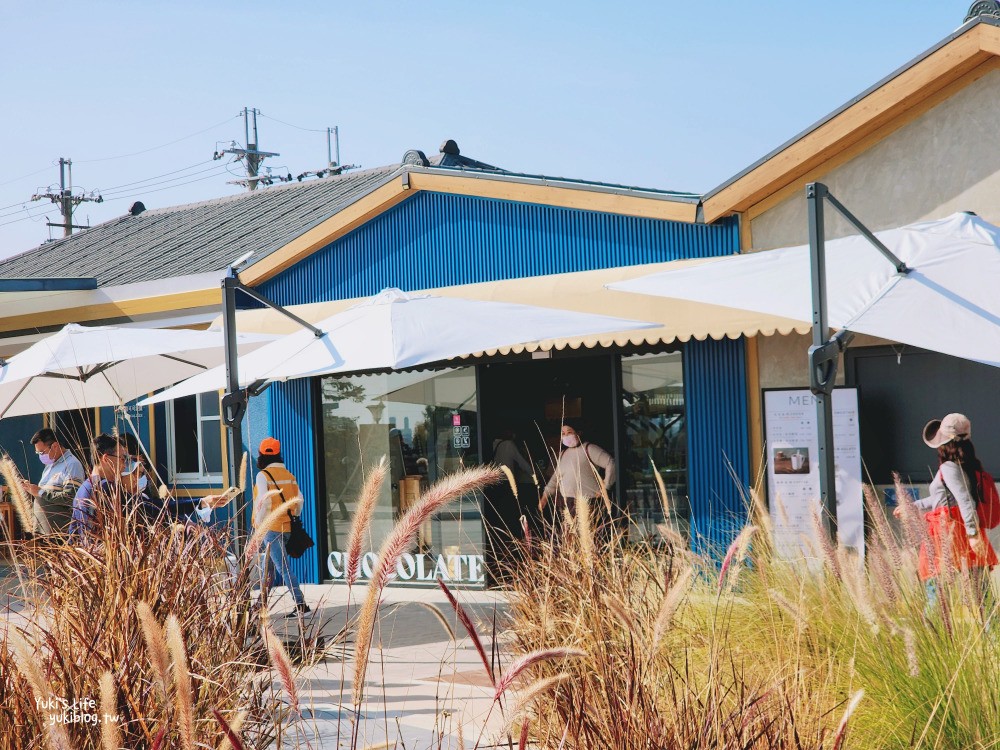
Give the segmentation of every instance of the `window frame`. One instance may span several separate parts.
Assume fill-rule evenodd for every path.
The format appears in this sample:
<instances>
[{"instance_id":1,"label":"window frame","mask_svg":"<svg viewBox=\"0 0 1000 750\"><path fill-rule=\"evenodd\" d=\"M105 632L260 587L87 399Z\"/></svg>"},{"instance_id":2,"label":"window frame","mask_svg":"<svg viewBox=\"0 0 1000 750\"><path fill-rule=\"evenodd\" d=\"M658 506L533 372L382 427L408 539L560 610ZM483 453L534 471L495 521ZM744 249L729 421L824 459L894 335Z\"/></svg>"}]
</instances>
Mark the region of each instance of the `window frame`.
<instances>
[{"instance_id":1,"label":"window frame","mask_svg":"<svg viewBox=\"0 0 1000 750\"><path fill-rule=\"evenodd\" d=\"M202 410L202 396L209 394L195 394L197 438L197 453L199 460L199 472L178 472L176 464L176 427L174 401L167 401L165 413L167 424L167 446L168 470L171 482L175 484L199 484L220 485L224 482L225 456L221 418L221 409L214 415L203 415ZM207 421L217 421L220 427L220 453L222 460L218 474L209 472L205 463L203 423Z\"/></svg>"}]
</instances>

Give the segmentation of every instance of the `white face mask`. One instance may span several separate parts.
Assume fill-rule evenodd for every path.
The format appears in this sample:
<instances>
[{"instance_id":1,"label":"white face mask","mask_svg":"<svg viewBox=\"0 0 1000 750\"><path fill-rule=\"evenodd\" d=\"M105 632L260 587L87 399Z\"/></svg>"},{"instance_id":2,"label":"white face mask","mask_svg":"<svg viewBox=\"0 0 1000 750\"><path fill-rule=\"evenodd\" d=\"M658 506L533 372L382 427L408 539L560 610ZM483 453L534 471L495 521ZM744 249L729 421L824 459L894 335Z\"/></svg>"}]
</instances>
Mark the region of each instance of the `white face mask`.
<instances>
[{"instance_id":1,"label":"white face mask","mask_svg":"<svg viewBox=\"0 0 1000 750\"><path fill-rule=\"evenodd\" d=\"M568 448L573 448L579 446L579 436L575 435L569 435L563 436L562 441L563 445Z\"/></svg>"}]
</instances>

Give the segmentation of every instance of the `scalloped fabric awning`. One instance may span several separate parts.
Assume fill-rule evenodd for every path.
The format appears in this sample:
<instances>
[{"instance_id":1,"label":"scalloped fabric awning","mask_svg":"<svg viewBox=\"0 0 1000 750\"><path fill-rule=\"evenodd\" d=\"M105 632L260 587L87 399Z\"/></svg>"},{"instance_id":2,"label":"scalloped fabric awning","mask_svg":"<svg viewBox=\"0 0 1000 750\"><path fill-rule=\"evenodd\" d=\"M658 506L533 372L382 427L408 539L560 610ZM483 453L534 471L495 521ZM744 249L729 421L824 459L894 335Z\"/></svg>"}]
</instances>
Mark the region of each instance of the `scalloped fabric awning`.
<instances>
[{"instance_id":1,"label":"scalloped fabric awning","mask_svg":"<svg viewBox=\"0 0 1000 750\"><path fill-rule=\"evenodd\" d=\"M522 278L421 290L412 290L439 295L525 304L662 323L660 327L607 334L548 340L480 352L470 356L491 356L540 351L668 343L679 341L732 338L751 336L810 332L809 322L696 302L631 294L609 290L605 285L663 271L711 263L715 258L662 263ZM240 332L279 334L294 332L297 325L272 309L239 311L237 327ZM307 321L316 322L357 304L361 298L292 306L288 308ZM221 317L214 324L221 325Z\"/></svg>"}]
</instances>

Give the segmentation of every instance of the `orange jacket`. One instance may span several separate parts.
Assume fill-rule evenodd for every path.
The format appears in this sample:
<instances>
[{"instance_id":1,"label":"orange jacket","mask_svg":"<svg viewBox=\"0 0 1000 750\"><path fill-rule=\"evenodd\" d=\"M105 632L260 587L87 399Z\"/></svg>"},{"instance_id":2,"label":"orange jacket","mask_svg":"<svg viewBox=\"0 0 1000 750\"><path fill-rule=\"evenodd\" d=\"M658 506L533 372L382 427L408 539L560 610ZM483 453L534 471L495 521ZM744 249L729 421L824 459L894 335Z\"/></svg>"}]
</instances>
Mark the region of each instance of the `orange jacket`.
<instances>
[{"instance_id":1,"label":"orange jacket","mask_svg":"<svg viewBox=\"0 0 1000 750\"><path fill-rule=\"evenodd\" d=\"M300 514L302 498L295 476L288 471L282 463L274 463L257 474L253 493L254 501L252 519L252 524L255 529L272 510L287 501L298 497L299 503L298 507L292 507L291 512L295 515ZM291 527L290 520L286 512L267 526L267 531L284 532L289 532ZM263 507L258 507L257 499L265 486L267 492L281 490L263 502Z\"/></svg>"}]
</instances>

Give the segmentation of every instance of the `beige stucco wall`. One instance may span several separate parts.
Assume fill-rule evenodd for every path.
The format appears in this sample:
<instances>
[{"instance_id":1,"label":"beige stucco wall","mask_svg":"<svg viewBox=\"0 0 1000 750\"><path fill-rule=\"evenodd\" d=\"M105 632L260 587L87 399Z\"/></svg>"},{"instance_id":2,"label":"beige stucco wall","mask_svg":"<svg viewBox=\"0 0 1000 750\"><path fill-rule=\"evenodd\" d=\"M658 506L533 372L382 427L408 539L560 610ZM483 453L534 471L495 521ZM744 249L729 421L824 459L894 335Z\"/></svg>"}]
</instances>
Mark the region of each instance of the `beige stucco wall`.
<instances>
[{"instance_id":1,"label":"beige stucco wall","mask_svg":"<svg viewBox=\"0 0 1000 750\"><path fill-rule=\"evenodd\" d=\"M759 336L758 341L759 380L761 388L785 388L808 387L809 381L807 358L807 351L812 342L811 335L793 333L788 335ZM851 348L886 345L892 343L878 338L864 335L856 335L851 344ZM844 363L842 355L836 383L840 385L844 384Z\"/></svg>"},{"instance_id":2,"label":"beige stucco wall","mask_svg":"<svg viewBox=\"0 0 1000 750\"><path fill-rule=\"evenodd\" d=\"M1000 146L995 146L1000 118L1000 69L984 76L849 162L818 178L867 226L877 231L921 220L939 218L957 211L970 210L1000 225ZM759 381L762 388L808 386L806 355L812 336L793 334L786 336L758 337ZM759 250L807 243L806 203L804 191L751 220L752 249ZM826 213L828 239L856 233L829 207ZM851 346L860 347L890 343L870 337L858 336ZM843 384L843 365L837 380Z\"/></svg>"},{"instance_id":3,"label":"beige stucco wall","mask_svg":"<svg viewBox=\"0 0 1000 750\"><path fill-rule=\"evenodd\" d=\"M996 132L1000 121L1000 70L992 71L849 162L817 178L867 226L877 231L921 220L939 218L958 211L971 210L991 222L1000 224L1000 149ZM806 203L803 191L750 221L754 250L807 243ZM827 236L831 238L855 233L831 208L827 210Z\"/></svg>"}]
</instances>

